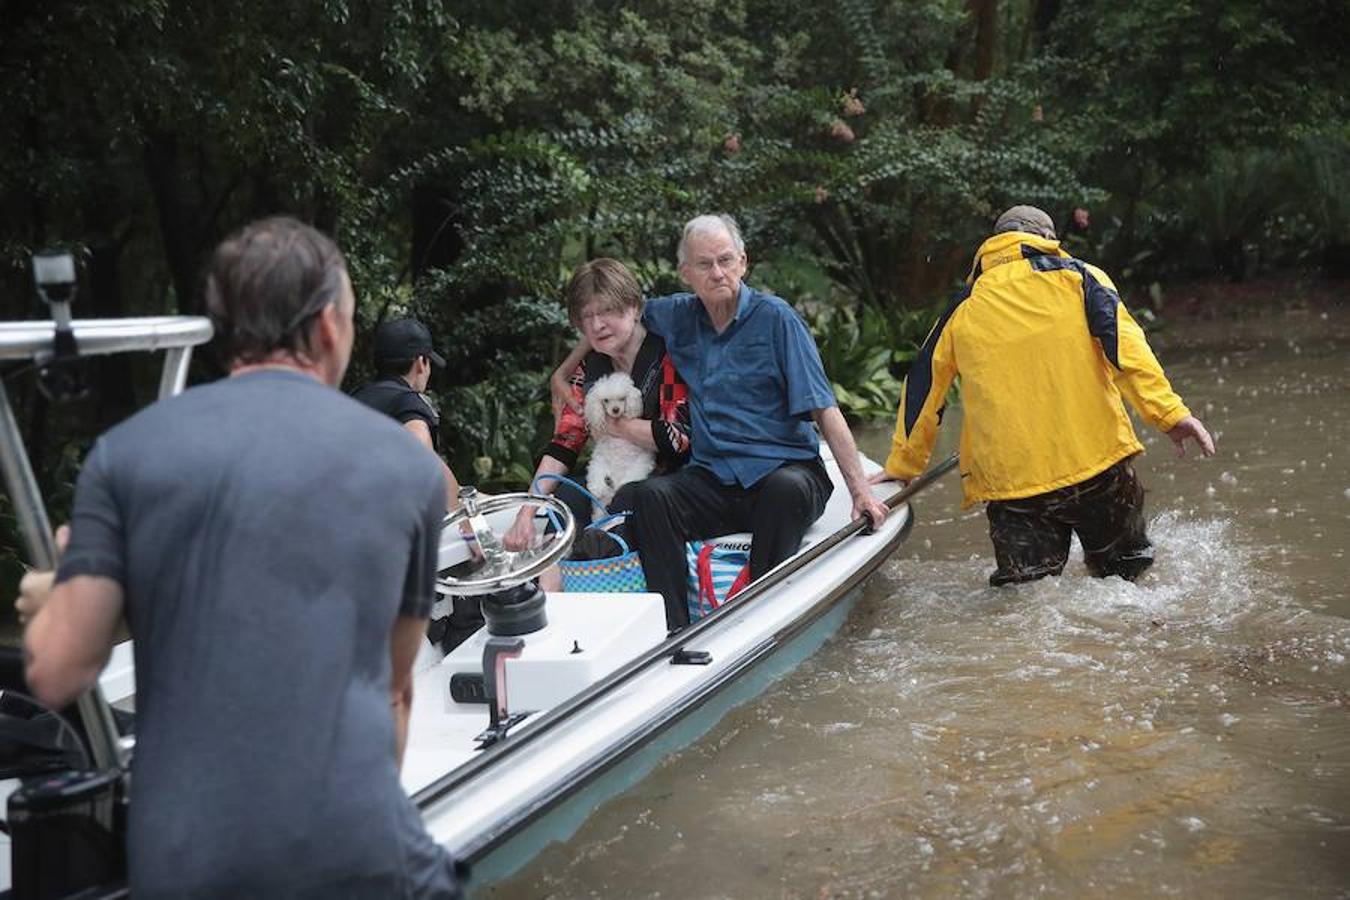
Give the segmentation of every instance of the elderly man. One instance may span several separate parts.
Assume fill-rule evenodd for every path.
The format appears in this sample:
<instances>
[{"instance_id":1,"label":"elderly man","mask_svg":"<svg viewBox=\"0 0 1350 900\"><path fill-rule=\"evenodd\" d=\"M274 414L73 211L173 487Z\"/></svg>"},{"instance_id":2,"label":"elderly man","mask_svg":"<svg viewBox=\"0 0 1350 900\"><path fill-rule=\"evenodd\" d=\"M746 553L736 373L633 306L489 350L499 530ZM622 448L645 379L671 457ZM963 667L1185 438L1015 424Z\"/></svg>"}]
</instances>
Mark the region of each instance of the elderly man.
<instances>
[{"instance_id":1,"label":"elderly man","mask_svg":"<svg viewBox=\"0 0 1350 900\"><path fill-rule=\"evenodd\" d=\"M998 568L989 579L996 586L1060 574L1068 558L1071 532L1079 536L1088 570L1094 576L1118 575L1132 581L1153 562L1153 550L1145 532L1142 489L1130 461L1142 450L1122 403L1122 393L1144 420L1169 436L1182 456L1186 439L1193 439L1206 457L1214 453L1213 439L1173 391L1138 325L1122 304L1113 283L1100 269L1071 257L1060 248L1050 216L1035 207L1015 206L998 217L993 234L979 247L965 288L934 326L910 370L903 389L892 447L884 472L873 478L910 479L927 465L949 387L959 376L964 412L960 453L966 506L984 500Z\"/></svg>"},{"instance_id":2,"label":"elderly man","mask_svg":"<svg viewBox=\"0 0 1350 900\"><path fill-rule=\"evenodd\" d=\"M748 260L740 230L729 215L704 215L687 222L678 249L679 273L693 292L648 300L642 320L649 330L663 337L676 368L688 384L692 426L690 461L681 471L640 482L634 490L632 527L649 586L665 598L668 627L676 629L688 624L685 542L741 531L753 533L749 575L754 579L797 551L807 529L823 512L833 486L820 457L815 422L831 448L851 495L854 518L866 516L878 524L886 518L887 506L875 498L862 471L855 443L837 404L812 337L799 315L783 300L744 284ZM571 372L570 359L558 372Z\"/></svg>"},{"instance_id":3,"label":"elderly man","mask_svg":"<svg viewBox=\"0 0 1350 900\"><path fill-rule=\"evenodd\" d=\"M328 238L294 219L255 222L223 243L214 254L206 284L207 303L231 376L154 405L105 434L93 448L80 475L69 538L49 597L26 583L25 611L38 607L25 635L28 682L43 703L59 708L96 681L125 615L135 640L137 730L128 841L130 890L137 897L457 897L452 862L424 831L417 811L400 786L399 768L412 698L412 663L420 645L433 595L446 485L434 459L407 430L336 391L352 351L354 298L342 255Z\"/></svg>"}]
</instances>

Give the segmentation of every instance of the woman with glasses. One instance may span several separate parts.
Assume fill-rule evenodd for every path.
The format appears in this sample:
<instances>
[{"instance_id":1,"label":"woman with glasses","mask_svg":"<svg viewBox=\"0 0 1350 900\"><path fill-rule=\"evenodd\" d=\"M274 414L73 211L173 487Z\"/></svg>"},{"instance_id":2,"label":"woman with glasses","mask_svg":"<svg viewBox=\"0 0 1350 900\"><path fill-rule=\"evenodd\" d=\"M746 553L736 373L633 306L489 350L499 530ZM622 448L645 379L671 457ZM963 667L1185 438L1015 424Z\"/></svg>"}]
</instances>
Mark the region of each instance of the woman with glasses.
<instances>
[{"instance_id":1,"label":"woman with glasses","mask_svg":"<svg viewBox=\"0 0 1350 900\"><path fill-rule=\"evenodd\" d=\"M641 322L643 299L637 280L623 264L611 258L598 258L579 267L564 292L570 320L591 347L571 374L568 387L572 403L563 406L550 442L545 448L534 476L576 474L578 456L591 435L580 409L586 392L597 380L613 372L627 373L643 397L642 417L610 420L611 433L656 453L654 475L672 472L684 463L689 453L688 388L674 367L661 336L648 332ZM547 479L538 483L536 490L556 493L572 510L580 526L590 522L596 510L590 500L570 485ZM535 538L534 508L523 508L505 538L506 549L519 550L529 547ZM631 485L620 487L610 505L612 512L628 509L624 502ZM560 587L556 570L541 578L543 588L555 590Z\"/></svg>"}]
</instances>

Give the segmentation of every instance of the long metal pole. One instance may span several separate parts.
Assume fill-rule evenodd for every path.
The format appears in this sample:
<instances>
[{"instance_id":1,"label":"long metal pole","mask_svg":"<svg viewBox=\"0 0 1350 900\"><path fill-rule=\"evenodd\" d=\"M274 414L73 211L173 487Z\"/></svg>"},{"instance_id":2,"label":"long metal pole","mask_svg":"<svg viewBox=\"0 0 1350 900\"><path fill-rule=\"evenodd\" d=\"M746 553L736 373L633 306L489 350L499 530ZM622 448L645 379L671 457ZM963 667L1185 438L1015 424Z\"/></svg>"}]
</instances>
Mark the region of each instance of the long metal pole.
<instances>
[{"instance_id":1,"label":"long metal pole","mask_svg":"<svg viewBox=\"0 0 1350 900\"><path fill-rule=\"evenodd\" d=\"M56 549L50 525L29 459L24 451L20 432L4 386L0 381L0 464L3 468L4 480L22 532L30 561L39 568L54 569L57 561ZM123 761L116 727L110 707L97 684L81 696L76 703L84 727L93 765L100 769L120 767Z\"/></svg>"},{"instance_id":2,"label":"long metal pole","mask_svg":"<svg viewBox=\"0 0 1350 900\"><path fill-rule=\"evenodd\" d=\"M56 555L52 532L28 458L23 448L22 437L2 381L0 383L0 460L7 490L27 548L30 562L38 568L49 569L54 567Z\"/></svg>"}]
</instances>

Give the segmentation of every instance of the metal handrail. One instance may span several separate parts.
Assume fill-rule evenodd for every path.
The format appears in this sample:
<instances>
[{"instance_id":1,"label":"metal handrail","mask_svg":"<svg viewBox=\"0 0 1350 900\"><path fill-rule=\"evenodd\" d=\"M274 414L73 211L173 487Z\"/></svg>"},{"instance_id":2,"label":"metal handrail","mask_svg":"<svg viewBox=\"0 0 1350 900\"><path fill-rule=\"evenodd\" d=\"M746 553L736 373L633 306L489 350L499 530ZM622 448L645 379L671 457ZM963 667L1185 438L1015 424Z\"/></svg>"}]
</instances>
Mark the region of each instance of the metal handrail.
<instances>
[{"instance_id":1,"label":"metal handrail","mask_svg":"<svg viewBox=\"0 0 1350 900\"><path fill-rule=\"evenodd\" d=\"M159 316L135 318L74 320L71 324L80 355L99 355L138 350L151 351L163 349L193 347L204 343L212 337L212 326L207 318L199 316ZM34 359L41 360L54 352L56 322L49 320L0 323L0 360Z\"/></svg>"}]
</instances>

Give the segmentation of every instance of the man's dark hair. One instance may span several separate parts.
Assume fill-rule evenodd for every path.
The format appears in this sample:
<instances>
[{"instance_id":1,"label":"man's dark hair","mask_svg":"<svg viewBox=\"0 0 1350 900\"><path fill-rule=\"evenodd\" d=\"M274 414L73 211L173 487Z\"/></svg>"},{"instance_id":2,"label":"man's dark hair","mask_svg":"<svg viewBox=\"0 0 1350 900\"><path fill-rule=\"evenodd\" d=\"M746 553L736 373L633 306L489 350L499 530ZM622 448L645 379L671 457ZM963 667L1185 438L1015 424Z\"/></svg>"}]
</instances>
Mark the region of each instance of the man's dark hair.
<instances>
[{"instance_id":1,"label":"man's dark hair","mask_svg":"<svg viewBox=\"0 0 1350 900\"><path fill-rule=\"evenodd\" d=\"M383 375L395 375L402 376L406 375L413 364L419 357L412 357L407 359L393 360L376 360L375 365L378 374Z\"/></svg>"},{"instance_id":2,"label":"man's dark hair","mask_svg":"<svg viewBox=\"0 0 1350 900\"><path fill-rule=\"evenodd\" d=\"M345 261L334 242L316 229L291 217L273 217L249 224L226 239L215 251L206 276L205 307L214 325L222 359L228 364L256 363L280 351L305 359L310 355L314 316L341 297Z\"/></svg>"}]
</instances>

